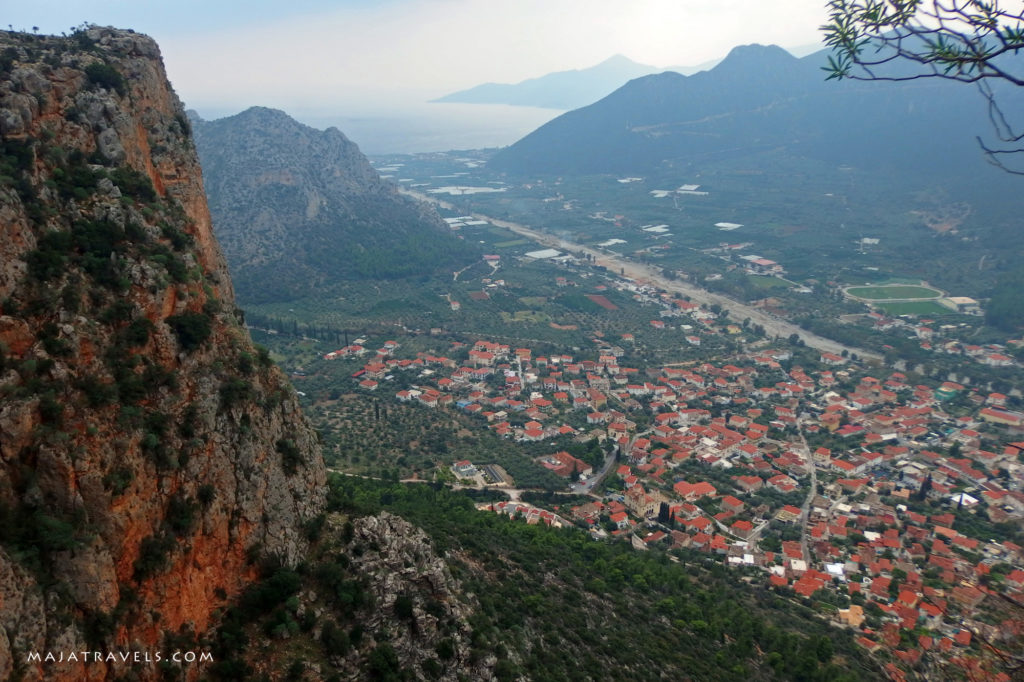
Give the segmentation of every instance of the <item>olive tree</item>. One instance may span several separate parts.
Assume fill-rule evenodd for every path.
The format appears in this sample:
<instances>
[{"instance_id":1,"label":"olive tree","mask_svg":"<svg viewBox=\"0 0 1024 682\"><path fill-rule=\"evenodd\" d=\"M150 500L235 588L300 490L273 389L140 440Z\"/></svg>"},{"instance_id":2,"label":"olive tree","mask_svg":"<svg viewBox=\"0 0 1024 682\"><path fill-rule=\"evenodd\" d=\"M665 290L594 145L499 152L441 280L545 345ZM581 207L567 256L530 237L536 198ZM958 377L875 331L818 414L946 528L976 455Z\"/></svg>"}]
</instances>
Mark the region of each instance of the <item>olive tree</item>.
<instances>
[{"instance_id":1,"label":"olive tree","mask_svg":"<svg viewBox=\"0 0 1024 682\"><path fill-rule=\"evenodd\" d=\"M1009 120L1000 106L994 88L996 83L1024 86L1024 60L1016 58L1024 46L1024 3L1019 1L981 0L828 0L829 21L822 28L826 44L832 51L825 69L833 79L906 81L923 78L939 78L975 84L987 101L989 115L996 138L994 142L978 141L990 161L1010 172L1024 173L1005 164L1014 153L1024 160L1024 133Z\"/></svg>"}]
</instances>

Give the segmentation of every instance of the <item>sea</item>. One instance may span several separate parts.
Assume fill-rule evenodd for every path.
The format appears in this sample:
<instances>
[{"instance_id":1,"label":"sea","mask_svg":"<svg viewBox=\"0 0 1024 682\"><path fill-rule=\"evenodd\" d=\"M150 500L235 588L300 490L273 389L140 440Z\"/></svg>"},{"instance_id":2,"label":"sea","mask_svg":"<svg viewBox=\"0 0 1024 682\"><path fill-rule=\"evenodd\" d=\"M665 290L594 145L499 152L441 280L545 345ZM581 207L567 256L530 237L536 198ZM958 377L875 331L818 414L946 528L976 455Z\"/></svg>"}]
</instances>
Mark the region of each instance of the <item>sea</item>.
<instances>
[{"instance_id":1,"label":"sea","mask_svg":"<svg viewBox=\"0 0 1024 682\"><path fill-rule=\"evenodd\" d=\"M511 144L564 112L556 109L500 105L412 102L375 107L370 104L335 111L322 109L288 111L289 115L303 123L318 129L336 127L359 146L363 153L369 155L384 155L503 147Z\"/></svg>"}]
</instances>

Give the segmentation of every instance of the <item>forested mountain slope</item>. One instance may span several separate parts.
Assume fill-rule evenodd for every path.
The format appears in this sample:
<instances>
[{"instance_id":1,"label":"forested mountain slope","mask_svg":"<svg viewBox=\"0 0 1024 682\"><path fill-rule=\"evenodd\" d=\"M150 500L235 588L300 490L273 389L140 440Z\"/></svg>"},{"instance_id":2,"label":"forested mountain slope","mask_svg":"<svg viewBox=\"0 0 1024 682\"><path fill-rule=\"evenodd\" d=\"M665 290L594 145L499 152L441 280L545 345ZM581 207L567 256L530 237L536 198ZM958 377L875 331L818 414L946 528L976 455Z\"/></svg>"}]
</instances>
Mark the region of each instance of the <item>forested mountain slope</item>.
<instances>
[{"instance_id":1,"label":"forested mountain slope","mask_svg":"<svg viewBox=\"0 0 1024 682\"><path fill-rule=\"evenodd\" d=\"M749 45L735 48L726 59L711 70L687 76L670 72L638 78L593 105L563 114L494 156L489 167L517 175L621 173L647 173L671 167L698 169L702 163L736 160L739 164L752 155L767 153L900 173L953 175L970 181L976 173L1003 181L995 170L988 169L974 137L992 135L984 99L972 89L937 79L895 82L826 81L822 67L826 58L821 52L799 59L776 46ZM1006 111L1019 111L1023 98L1020 92L1007 91L1001 102Z\"/></svg>"},{"instance_id":2,"label":"forested mountain slope","mask_svg":"<svg viewBox=\"0 0 1024 682\"><path fill-rule=\"evenodd\" d=\"M852 643L852 633L833 628L818 614L784 595L743 584L740 574L695 553L676 558L661 550L637 551L627 542L596 542L579 529L557 529L477 509L467 495L426 484L394 484L337 475L330 480L329 513L317 532L313 555L296 570L271 569L230 614L216 638L219 664L213 671L216 679L237 679L285 669L310 676L339 668L351 674L333 679L555 681L797 680L833 682L883 678L880 666ZM277 632L273 642L260 641Z\"/></svg>"}]
</instances>

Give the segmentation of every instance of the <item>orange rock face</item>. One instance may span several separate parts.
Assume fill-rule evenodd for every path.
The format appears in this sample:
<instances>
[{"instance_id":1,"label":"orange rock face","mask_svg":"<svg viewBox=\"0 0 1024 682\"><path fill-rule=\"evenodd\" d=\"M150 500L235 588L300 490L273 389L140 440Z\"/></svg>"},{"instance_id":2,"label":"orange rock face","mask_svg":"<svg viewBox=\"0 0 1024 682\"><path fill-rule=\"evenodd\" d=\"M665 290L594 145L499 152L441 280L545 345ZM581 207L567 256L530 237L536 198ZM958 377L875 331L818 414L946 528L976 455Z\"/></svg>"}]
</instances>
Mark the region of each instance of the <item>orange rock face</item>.
<instances>
[{"instance_id":1,"label":"orange rock face","mask_svg":"<svg viewBox=\"0 0 1024 682\"><path fill-rule=\"evenodd\" d=\"M106 680L126 675L155 680L156 665L72 653L163 652L168 636L200 636L211 627L216 612L256 576L255 557L271 555L294 565L305 551L302 524L323 510L326 476L316 439L283 375L256 350L236 318L232 286L212 228L184 110L168 84L155 42L134 32L92 28L67 38L5 34L0 39L0 105L1 174L15 180L0 187L0 679ZM300 453L298 464L281 460L282 442ZM201 665L183 665L186 677L197 678Z\"/></svg>"}]
</instances>

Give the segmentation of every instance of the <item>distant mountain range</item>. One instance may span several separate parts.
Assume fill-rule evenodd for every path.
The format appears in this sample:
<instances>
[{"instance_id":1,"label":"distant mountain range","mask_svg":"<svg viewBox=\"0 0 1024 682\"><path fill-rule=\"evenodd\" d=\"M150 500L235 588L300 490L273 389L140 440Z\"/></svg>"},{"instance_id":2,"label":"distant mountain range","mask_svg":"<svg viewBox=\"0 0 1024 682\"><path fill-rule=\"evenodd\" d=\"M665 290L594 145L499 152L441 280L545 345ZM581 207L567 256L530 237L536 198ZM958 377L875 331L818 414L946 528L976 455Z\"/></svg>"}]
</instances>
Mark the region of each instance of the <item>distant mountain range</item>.
<instances>
[{"instance_id":1,"label":"distant mountain range","mask_svg":"<svg viewBox=\"0 0 1024 682\"><path fill-rule=\"evenodd\" d=\"M715 68L688 76L670 72L636 78L601 100L558 117L494 156L488 165L496 170L525 175L546 174L643 173L673 165L748 158L751 154L769 152L805 157L838 165L887 168L902 172L938 172L971 175L984 171L986 165L973 136L991 134L984 101L971 87L936 79L896 82L826 81L822 66L827 60L821 51L800 59L776 46L750 45L736 48ZM1005 110L1020 111L1024 98L1019 87L1006 93Z\"/></svg>"},{"instance_id":2,"label":"distant mountain range","mask_svg":"<svg viewBox=\"0 0 1024 682\"><path fill-rule=\"evenodd\" d=\"M622 55L616 55L601 63L585 69L557 72L526 80L516 84L487 83L438 98L433 102L446 103L502 104L520 106L529 106L567 110L585 106L609 94L632 79L668 70L689 74L711 67L717 60L695 67L670 67L664 69L635 62Z\"/></svg>"},{"instance_id":3,"label":"distant mountain range","mask_svg":"<svg viewBox=\"0 0 1024 682\"><path fill-rule=\"evenodd\" d=\"M325 292L338 281L369 278L396 278L424 275L460 263L464 265L477 255L471 246L453 236L433 208L399 194L396 186L381 179L357 146L335 128L320 131L297 122L283 112L256 106L234 116L207 122L190 112L195 142L202 163L205 185L215 230L232 273L239 299L245 304L287 300Z\"/></svg>"}]
</instances>

